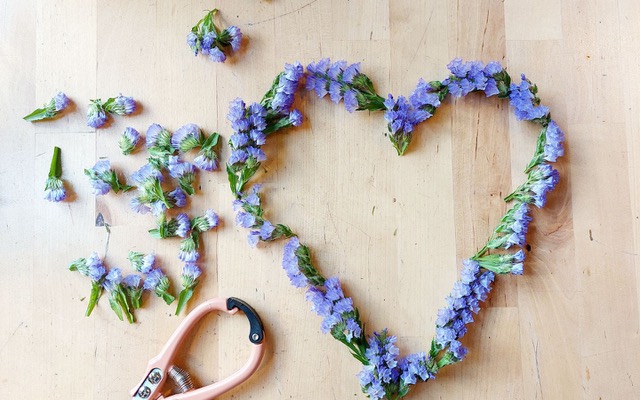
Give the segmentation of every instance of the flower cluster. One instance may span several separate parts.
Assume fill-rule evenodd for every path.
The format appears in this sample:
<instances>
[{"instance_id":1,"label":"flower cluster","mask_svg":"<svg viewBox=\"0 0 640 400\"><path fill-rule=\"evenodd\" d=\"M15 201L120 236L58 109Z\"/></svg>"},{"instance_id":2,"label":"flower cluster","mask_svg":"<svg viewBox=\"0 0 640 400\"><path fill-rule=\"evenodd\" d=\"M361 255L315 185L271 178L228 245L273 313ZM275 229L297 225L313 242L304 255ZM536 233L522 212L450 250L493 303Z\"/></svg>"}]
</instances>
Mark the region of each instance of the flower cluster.
<instances>
[{"instance_id":1,"label":"flower cluster","mask_svg":"<svg viewBox=\"0 0 640 400\"><path fill-rule=\"evenodd\" d=\"M433 363L424 353L417 353L398 360L399 350L396 345L397 337L388 334L386 329L379 333L375 332L368 340L368 347L366 351L366 362L358 377L363 391L371 399L394 398L404 397L408 392L411 385L415 384L418 380L425 381L434 377L433 373L428 370Z\"/></svg>"},{"instance_id":2,"label":"flower cluster","mask_svg":"<svg viewBox=\"0 0 640 400\"><path fill-rule=\"evenodd\" d=\"M66 198L66 192L63 180L60 178L62 173L60 152L60 148L56 146L54 149L49 172L45 185L45 199L54 202L60 202Z\"/></svg>"},{"instance_id":3,"label":"flower cluster","mask_svg":"<svg viewBox=\"0 0 640 400\"><path fill-rule=\"evenodd\" d=\"M439 361L439 365L460 361L466 356L467 350L459 341L467 331L466 325L473 322L473 314L477 314L480 310L479 303L485 301L492 287L491 284L495 277L493 271L484 271L480 269L480 265L475 260L465 260L463 269L461 273L461 279L456 282L451 293L447 298L447 306L439 310L438 317L436 321L436 336L435 341L439 349L447 349L444 358Z\"/></svg>"},{"instance_id":4,"label":"flower cluster","mask_svg":"<svg viewBox=\"0 0 640 400\"><path fill-rule=\"evenodd\" d=\"M97 304L104 290L109 293L109 302L112 309L121 321L125 315L130 324L136 321L132 311L141 307L141 292L140 288L142 279L139 275L130 275L123 278L120 268L113 268L108 271L106 267L98 255L94 252L87 258L81 258L74 261L67 267L72 271L78 271L81 275L89 277L92 283L92 288L90 298L85 315L89 316Z\"/></svg>"},{"instance_id":5,"label":"flower cluster","mask_svg":"<svg viewBox=\"0 0 640 400\"><path fill-rule=\"evenodd\" d=\"M289 228L283 225L274 225L263 217L263 210L261 206L261 200L259 192L262 185L254 185L251 189L237 198L233 204L234 211L236 211L236 225L246 228L251 229L247 237L248 243L253 247L257 246L258 241L272 241L284 237L291 237L292 234Z\"/></svg>"},{"instance_id":6,"label":"flower cluster","mask_svg":"<svg viewBox=\"0 0 640 400\"><path fill-rule=\"evenodd\" d=\"M444 86L438 83L426 83L424 80L420 79L415 89L408 100L403 96L399 96L395 100L390 93L384 102L385 110L384 117L388 124L389 137L394 147L399 155L403 155L406 151L410 143L415 126L431 117L440 105L445 93Z\"/></svg>"},{"instance_id":7,"label":"flower cluster","mask_svg":"<svg viewBox=\"0 0 640 400\"><path fill-rule=\"evenodd\" d=\"M55 117L69 105L70 101L68 97L63 92L59 92L52 98L42 107L44 108L39 108L22 118L25 120L32 122L41 120L50 119Z\"/></svg>"},{"instance_id":8,"label":"flower cluster","mask_svg":"<svg viewBox=\"0 0 640 400\"><path fill-rule=\"evenodd\" d=\"M321 327L323 333L330 333L338 340L349 343L362 337L362 330L357 311L353 305L353 300L349 297L345 297L340 283L337 277L332 277L325 280L323 287L310 286L307 290L306 299L312 303L312 309L320 316L324 318Z\"/></svg>"},{"instance_id":9,"label":"flower cluster","mask_svg":"<svg viewBox=\"0 0 640 400\"><path fill-rule=\"evenodd\" d=\"M447 86L449 92L455 97L462 97L474 91L484 91L487 97L503 93L509 85L504 84L504 76L502 66L497 62L491 62L486 65L479 61L473 61L463 62L459 57L450 62L447 66L452 75L441 83Z\"/></svg>"},{"instance_id":10,"label":"flower cluster","mask_svg":"<svg viewBox=\"0 0 640 400\"><path fill-rule=\"evenodd\" d=\"M128 155L132 153L136 148L141 138L140 133L135 129L131 127L126 127L119 141L119 146L121 150L123 155Z\"/></svg>"},{"instance_id":11,"label":"flower cluster","mask_svg":"<svg viewBox=\"0 0 640 400\"><path fill-rule=\"evenodd\" d=\"M165 301L169 305L176 299L170 292L170 282L168 278L156 263L156 256L152 253L145 255L138 252L130 251L128 257L133 269L142 274L146 277L143 285L143 289L154 293Z\"/></svg>"},{"instance_id":12,"label":"flower cluster","mask_svg":"<svg viewBox=\"0 0 640 400\"><path fill-rule=\"evenodd\" d=\"M93 128L100 128L108 121L108 114L129 115L136 111L137 105L135 100L131 97L120 95L116 97L109 98L104 102L100 99L91 99L87 115L87 125Z\"/></svg>"},{"instance_id":13,"label":"flower cluster","mask_svg":"<svg viewBox=\"0 0 640 400\"><path fill-rule=\"evenodd\" d=\"M532 84L523 73L521 76L521 82L519 85L511 84L509 96L510 103L514 108L517 119L522 120L538 120L543 121L549 118L549 111L548 107L540 105L540 100L537 96L537 86Z\"/></svg>"},{"instance_id":14,"label":"flower cluster","mask_svg":"<svg viewBox=\"0 0 640 400\"><path fill-rule=\"evenodd\" d=\"M237 52L240 49L243 35L240 29L236 26L232 26L220 31L213 21L214 17L218 10L214 9L206 14L192 29L187 38L187 43L196 56L199 52L215 62L224 62L229 51Z\"/></svg>"},{"instance_id":15,"label":"flower cluster","mask_svg":"<svg viewBox=\"0 0 640 400\"><path fill-rule=\"evenodd\" d=\"M380 111L384 109L384 99L375 92L372 81L364 74L360 72L360 63L349 64L345 61L341 60L332 64L329 58L325 58L316 63L311 63L307 66L306 89L315 91L318 97L324 97L327 93L335 104L343 100L347 111L352 112L358 110Z\"/></svg>"},{"instance_id":16,"label":"flower cluster","mask_svg":"<svg viewBox=\"0 0 640 400\"><path fill-rule=\"evenodd\" d=\"M508 249L512 246L523 247L526 243L526 236L531 219L528 203L517 202L503 217L500 223L494 231L494 234L487 244L487 248L494 249Z\"/></svg>"},{"instance_id":17,"label":"flower cluster","mask_svg":"<svg viewBox=\"0 0 640 400\"><path fill-rule=\"evenodd\" d=\"M116 193L121 191L125 192L130 190L134 187L121 183L115 171L111 167L109 160L100 160L90 169L85 169L84 172L89 178L94 194L99 195L106 195L111 189Z\"/></svg>"},{"instance_id":18,"label":"flower cluster","mask_svg":"<svg viewBox=\"0 0 640 400\"><path fill-rule=\"evenodd\" d=\"M527 181L506 198L507 201L514 199L520 202L532 204L541 209L546 203L548 193L552 191L559 181L559 172L549 165L545 163L538 165L529 171Z\"/></svg>"}]
</instances>

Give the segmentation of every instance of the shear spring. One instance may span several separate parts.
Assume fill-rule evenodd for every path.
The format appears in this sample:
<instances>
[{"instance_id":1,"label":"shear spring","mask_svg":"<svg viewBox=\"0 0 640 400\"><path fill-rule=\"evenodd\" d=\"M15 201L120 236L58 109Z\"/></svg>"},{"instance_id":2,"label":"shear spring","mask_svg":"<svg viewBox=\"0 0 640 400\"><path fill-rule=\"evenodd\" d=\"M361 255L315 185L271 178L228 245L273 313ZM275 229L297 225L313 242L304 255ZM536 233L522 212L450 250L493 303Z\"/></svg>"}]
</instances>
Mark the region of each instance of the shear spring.
<instances>
[{"instance_id":1,"label":"shear spring","mask_svg":"<svg viewBox=\"0 0 640 400\"><path fill-rule=\"evenodd\" d=\"M168 376L173 380L177 387L180 393L184 393L195 388L191 378L190 374L185 370L174 365L175 366L171 366L168 372Z\"/></svg>"}]
</instances>

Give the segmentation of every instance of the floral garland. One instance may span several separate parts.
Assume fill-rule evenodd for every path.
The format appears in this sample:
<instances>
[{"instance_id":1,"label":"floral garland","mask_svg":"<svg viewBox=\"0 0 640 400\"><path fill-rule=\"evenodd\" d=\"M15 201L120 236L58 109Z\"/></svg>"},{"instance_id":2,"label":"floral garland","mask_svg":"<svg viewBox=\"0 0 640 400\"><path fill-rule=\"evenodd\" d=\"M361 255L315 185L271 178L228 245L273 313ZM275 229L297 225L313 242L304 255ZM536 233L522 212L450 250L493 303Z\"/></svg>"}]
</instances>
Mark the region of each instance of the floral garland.
<instances>
[{"instance_id":1,"label":"floral garland","mask_svg":"<svg viewBox=\"0 0 640 400\"><path fill-rule=\"evenodd\" d=\"M249 229L248 242L254 247L258 242L287 238L282 265L293 286L306 289L306 299L312 303L312 310L323 318L321 329L346 346L363 367L358 376L363 392L373 399L398 399L406 396L413 384L433 379L442 367L461 361L468 352L460 340L490 292L496 274L522 274L527 230L531 221L530 204L542 209L549 192L555 188L560 174L549 165L563 155L564 134L551 118L548 108L540 104L536 87L523 75L519 85L511 83L511 77L499 63L464 62L457 58L448 65L451 75L443 81L426 82L421 79L408 99L402 96L383 98L376 93L370 79L360 71L360 65L339 61L332 64L328 58L309 64L305 73L301 63L287 64L260 102L247 106L240 98L231 102L228 118L234 131L229 141L232 152L227 164L227 171L231 190L235 196L236 224ZM527 180L504 200L513 203L485 245L474 255L464 261L460 279L454 285L445 307L438 312L435 333L429 350L400 358L395 336L389 334L386 329L368 336L351 297L345 296L338 277L325 278L315 267L309 250L288 226L272 223L265 218L261 202L259 183L245 190L245 186L266 158L261 148L269 135L283 128L301 124L302 116L298 110L292 110L294 97L302 78L306 76L306 90L315 91L320 98L328 95L335 104L342 100L349 113L358 110L383 111L388 129L388 136L399 156L404 154L410 143L414 126L432 117L447 95L461 97L473 92L484 92L487 97L494 96L509 100L518 119L531 121L542 125L533 158L526 168Z\"/></svg>"}]
</instances>

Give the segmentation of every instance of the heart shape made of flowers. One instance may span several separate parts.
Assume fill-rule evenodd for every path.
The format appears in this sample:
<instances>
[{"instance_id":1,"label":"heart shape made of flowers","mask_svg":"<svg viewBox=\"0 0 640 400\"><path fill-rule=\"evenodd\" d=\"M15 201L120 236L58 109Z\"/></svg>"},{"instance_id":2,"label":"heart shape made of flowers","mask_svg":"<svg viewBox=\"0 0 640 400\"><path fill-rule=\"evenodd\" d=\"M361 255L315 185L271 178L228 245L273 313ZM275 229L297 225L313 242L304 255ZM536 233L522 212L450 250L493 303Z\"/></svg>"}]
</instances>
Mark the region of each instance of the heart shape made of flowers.
<instances>
[{"instance_id":1,"label":"heart shape made of flowers","mask_svg":"<svg viewBox=\"0 0 640 400\"><path fill-rule=\"evenodd\" d=\"M409 98L389 95L386 99L376 94L372 81L360 71L360 65L325 59L307 66L306 72L300 63L286 64L260 102L247 105L240 98L231 102L228 118L234 131L229 141L232 151L226 166L231 190L235 196L236 223L250 230L248 237L249 245L286 238L282 265L293 286L307 289L306 299L312 303L312 310L323 317L321 329L345 345L353 356L364 365L358 376L363 392L373 399L397 399L406 396L413 384L433 379L441 367L462 361L468 350L459 342L490 292L496 274L522 274L527 230L531 221L530 206L542 208L550 191L554 189L559 179L559 173L549 165L564 154L564 134L551 118L548 108L540 104L536 87L523 74L520 84L513 84L507 71L498 63L464 62L457 58L448 65L451 75L442 81L420 82ZM268 136L281 129L302 124L302 113L292 108L296 91L304 78L307 90L314 91L321 98L328 94L334 103L342 101L349 112L358 110L383 111L388 129L388 136L399 156L403 155L409 146L415 126L433 116L448 94L458 98L477 91L511 101L517 119L535 122L542 126L532 160L526 167L527 180L504 199L514 204L504 215L488 241L477 253L464 261L460 279L455 282L446 306L439 311L436 322L436 333L428 351L400 357L395 337L386 330L367 335L353 299L345 295L338 277L325 278L314 265L309 249L287 225L271 223L265 216L261 203L260 184L245 188L267 156L261 149Z\"/></svg>"}]
</instances>

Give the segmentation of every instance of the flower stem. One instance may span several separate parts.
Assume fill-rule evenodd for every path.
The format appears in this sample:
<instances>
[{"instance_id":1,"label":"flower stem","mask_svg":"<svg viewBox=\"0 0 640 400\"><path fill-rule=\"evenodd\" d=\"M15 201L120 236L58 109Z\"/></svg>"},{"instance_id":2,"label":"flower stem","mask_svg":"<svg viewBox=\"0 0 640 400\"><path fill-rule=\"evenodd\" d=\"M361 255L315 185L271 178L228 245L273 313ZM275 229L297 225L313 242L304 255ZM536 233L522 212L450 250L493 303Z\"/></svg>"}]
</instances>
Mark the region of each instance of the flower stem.
<instances>
[{"instance_id":1,"label":"flower stem","mask_svg":"<svg viewBox=\"0 0 640 400\"><path fill-rule=\"evenodd\" d=\"M61 165L60 148L56 146L55 145L49 171L49 177L51 177L60 178L62 171Z\"/></svg>"}]
</instances>

